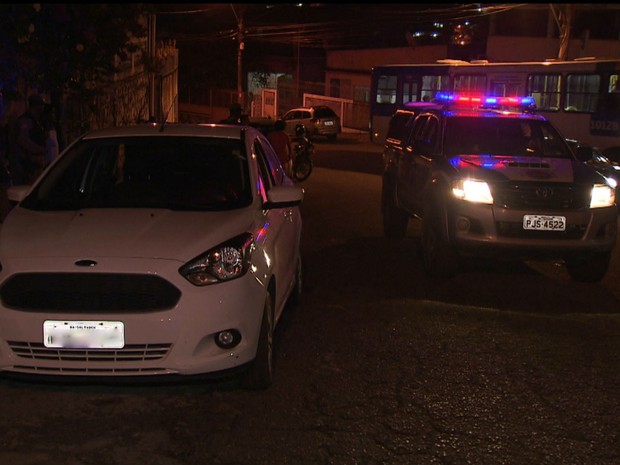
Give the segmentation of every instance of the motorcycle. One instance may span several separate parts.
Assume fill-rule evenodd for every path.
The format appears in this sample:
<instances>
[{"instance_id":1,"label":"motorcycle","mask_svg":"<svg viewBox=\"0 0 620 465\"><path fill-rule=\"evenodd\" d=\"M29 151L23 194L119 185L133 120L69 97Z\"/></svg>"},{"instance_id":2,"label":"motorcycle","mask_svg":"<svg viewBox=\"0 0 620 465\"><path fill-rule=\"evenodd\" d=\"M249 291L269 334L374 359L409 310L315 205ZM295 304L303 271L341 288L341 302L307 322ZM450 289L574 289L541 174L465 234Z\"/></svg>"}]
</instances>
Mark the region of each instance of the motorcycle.
<instances>
[{"instance_id":1,"label":"motorcycle","mask_svg":"<svg viewBox=\"0 0 620 465\"><path fill-rule=\"evenodd\" d=\"M309 177L313 169L313 162L312 157L314 153L314 145L306 136L304 130L302 134L298 134L299 138L294 147L295 155L292 164L292 170L293 178L298 181L303 181Z\"/></svg>"}]
</instances>

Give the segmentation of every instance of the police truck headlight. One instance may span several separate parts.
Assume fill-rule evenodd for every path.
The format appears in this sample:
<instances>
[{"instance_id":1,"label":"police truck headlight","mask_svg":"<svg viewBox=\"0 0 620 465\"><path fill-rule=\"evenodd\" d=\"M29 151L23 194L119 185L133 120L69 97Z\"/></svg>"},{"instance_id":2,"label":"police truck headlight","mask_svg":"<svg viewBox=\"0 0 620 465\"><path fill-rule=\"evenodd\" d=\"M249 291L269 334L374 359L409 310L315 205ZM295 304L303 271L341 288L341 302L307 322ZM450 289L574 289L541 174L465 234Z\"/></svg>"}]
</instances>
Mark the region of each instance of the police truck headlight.
<instances>
[{"instance_id":1,"label":"police truck headlight","mask_svg":"<svg viewBox=\"0 0 620 465\"><path fill-rule=\"evenodd\" d=\"M483 181L468 179L460 180L455 182L452 189L453 195L460 199L472 202L480 203L493 204L493 199L488 184Z\"/></svg>"},{"instance_id":2,"label":"police truck headlight","mask_svg":"<svg viewBox=\"0 0 620 465\"><path fill-rule=\"evenodd\" d=\"M615 189L609 185L605 184L595 184L592 189L591 196L590 208L595 208L606 207L611 206L615 204Z\"/></svg>"}]
</instances>

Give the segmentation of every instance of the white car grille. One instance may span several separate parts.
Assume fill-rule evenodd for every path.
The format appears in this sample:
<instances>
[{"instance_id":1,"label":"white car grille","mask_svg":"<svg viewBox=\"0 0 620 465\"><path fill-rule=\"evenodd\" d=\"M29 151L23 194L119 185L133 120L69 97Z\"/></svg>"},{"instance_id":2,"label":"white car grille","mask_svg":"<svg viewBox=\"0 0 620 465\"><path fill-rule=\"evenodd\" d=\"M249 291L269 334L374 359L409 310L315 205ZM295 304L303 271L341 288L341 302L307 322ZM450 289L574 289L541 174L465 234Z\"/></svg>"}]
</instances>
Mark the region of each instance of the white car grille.
<instances>
[{"instance_id":1,"label":"white car grille","mask_svg":"<svg viewBox=\"0 0 620 465\"><path fill-rule=\"evenodd\" d=\"M69 349L47 348L41 343L37 343L13 341L8 341L8 345L17 357L27 359L41 361L82 362L88 362L92 367L92 363L101 362L140 362L160 360L164 358L169 352L171 348L171 344L137 344L127 345L121 349ZM96 371L90 367L89 371ZM104 371L110 371L108 368Z\"/></svg>"},{"instance_id":2,"label":"white car grille","mask_svg":"<svg viewBox=\"0 0 620 465\"><path fill-rule=\"evenodd\" d=\"M172 284L159 276L132 274L85 273L20 273L9 277L0 289L0 296L5 307L25 311L70 312L79 312L87 314L106 312L120 312L130 313L154 311L173 308L180 298L181 292Z\"/></svg>"}]
</instances>

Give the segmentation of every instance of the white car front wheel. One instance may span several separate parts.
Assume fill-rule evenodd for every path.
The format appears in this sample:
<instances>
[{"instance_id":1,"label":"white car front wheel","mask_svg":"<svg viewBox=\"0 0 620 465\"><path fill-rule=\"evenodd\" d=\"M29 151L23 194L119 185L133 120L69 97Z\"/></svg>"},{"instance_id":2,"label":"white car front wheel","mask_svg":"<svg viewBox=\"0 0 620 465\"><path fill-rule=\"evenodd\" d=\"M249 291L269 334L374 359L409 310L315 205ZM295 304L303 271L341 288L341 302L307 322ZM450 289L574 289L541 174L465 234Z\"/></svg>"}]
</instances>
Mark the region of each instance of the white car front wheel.
<instances>
[{"instance_id":1,"label":"white car front wheel","mask_svg":"<svg viewBox=\"0 0 620 465\"><path fill-rule=\"evenodd\" d=\"M256 356L245 374L245 387L254 390L261 390L270 387L273 381L273 346L274 318L271 294L267 292L263 313Z\"/></svg>"}]
</instances>

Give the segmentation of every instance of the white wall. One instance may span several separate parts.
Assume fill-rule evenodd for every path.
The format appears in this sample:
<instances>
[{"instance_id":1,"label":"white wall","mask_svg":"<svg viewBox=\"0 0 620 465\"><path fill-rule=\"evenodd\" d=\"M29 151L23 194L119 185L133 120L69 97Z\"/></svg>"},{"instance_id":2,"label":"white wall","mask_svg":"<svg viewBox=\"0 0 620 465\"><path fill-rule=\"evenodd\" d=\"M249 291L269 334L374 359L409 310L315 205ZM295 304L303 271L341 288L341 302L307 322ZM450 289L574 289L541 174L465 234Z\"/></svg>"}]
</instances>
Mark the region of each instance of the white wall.
<instances>
[{"instance_id":1,"label":"white wall","mask_svg":"<svg viewBox=\"0 0 620 465\"><path fill-rule=\"evenodd\" d=\"M488 38L487 49L487 56L489 61L542 61L549 58L557 58L560 44L559 39L553 38L537 38L502 36L492 36ZM573 39L570 43L568 55L569 60L582 57L615 58L620 57L620 40L591 40Z\"/></svg>"},{"instance_id":2,"label":"white wall","mask_svg":"<svg viewBox=\"0 0 620 465\"><path fill-rule=\"evenodd\" d=\"M447 56L447 47L444 45L433 46L427 46L388 48L357 50L340 50L327 53L327 70L353 70L369 72L374 66L386 64L411 63L417 62L422 63L432 62Z\"/></svg>"}]
</instances>

